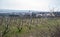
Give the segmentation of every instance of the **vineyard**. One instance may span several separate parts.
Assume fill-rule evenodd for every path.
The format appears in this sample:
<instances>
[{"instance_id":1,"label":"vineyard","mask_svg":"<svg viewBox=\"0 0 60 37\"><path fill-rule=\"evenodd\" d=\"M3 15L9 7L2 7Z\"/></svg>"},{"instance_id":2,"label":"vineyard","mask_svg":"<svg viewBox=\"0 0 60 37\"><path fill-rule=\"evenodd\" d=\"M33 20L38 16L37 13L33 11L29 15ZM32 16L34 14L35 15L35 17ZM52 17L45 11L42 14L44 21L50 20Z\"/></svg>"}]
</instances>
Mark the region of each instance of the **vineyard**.
<instances>
[{"instance_id":1,"label":"vineyard","mask_svg":"<svg viewBox=\"0 0 60 37\"><path fill-rule=\"evenodd\" d=\"M27 18L23 19L25 18L15 17L0 17L0 37L60 37L60 18Z\"/></svg>"}]
</instances>

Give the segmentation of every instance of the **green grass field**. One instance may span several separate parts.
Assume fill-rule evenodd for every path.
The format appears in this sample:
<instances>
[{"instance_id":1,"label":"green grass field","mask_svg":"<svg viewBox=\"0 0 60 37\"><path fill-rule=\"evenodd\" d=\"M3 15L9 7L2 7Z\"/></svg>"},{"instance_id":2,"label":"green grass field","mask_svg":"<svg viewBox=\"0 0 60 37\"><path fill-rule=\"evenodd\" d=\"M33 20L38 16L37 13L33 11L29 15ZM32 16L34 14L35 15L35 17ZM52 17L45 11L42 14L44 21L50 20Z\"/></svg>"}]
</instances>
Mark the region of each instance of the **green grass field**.
<instances>
[{"instance_id":1,"label":"green grass field","mask_svg":"<svg viewBox=\"0 0 60 37\"><path fill-rule=\"evenodd\" d=\"M0 37L60 37L60 19L58 18L34 18L30 19L26 18L27 19L22 19L18 17L17 18L13 17L7 17L9 18L3 17L1 18L0 19Z\"/></svg>"}]
</instances>

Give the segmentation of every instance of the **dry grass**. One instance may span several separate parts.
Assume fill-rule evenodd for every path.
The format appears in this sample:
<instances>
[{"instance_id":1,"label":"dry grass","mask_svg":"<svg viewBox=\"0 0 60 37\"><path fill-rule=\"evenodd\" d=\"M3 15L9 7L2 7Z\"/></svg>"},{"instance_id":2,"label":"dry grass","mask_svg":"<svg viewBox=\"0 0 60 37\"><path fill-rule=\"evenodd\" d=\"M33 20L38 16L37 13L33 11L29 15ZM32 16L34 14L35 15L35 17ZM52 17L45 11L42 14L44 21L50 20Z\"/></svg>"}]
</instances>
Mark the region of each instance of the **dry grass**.
<instances>
[{"instance_id":1,"label":"dry grass","mask_svg":"<svg viewBox=\"0 0 60 37\"><path fill-rule=\"evenodd\" d=\"M5 17L0 17L0 37L60 37L60 19L58 18L37 18L27 19L29 18L26 19L22 19L18 17L7 17L9 18Z\"/></svg>"}]
</instances>

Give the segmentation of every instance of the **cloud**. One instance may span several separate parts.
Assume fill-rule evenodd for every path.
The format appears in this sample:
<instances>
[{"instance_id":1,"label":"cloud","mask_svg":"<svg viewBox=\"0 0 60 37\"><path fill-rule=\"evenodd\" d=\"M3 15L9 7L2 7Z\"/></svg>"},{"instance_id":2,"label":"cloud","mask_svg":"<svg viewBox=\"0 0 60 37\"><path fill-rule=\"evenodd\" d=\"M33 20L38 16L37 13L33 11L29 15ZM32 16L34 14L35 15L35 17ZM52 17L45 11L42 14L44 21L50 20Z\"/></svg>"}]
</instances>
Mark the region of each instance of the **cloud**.
<instances>
[{"instance_id":1,"label":"cloud","mask_svg":"<svg viewBox=\"0 0 60 37\"><path fill-rule=\"evenodd\" d=\"M58 4L59 6L59 3L55 1L58 1L56 0L54 1L56 2L52 2L55 0L3 0L1 1L0 2L0 6L1 4L0 8L5 9L18 9L22 10L20 9L25 10L35 10L48 11L49 9L49 7L54 7Z\"/></svg>"}]
</instances>

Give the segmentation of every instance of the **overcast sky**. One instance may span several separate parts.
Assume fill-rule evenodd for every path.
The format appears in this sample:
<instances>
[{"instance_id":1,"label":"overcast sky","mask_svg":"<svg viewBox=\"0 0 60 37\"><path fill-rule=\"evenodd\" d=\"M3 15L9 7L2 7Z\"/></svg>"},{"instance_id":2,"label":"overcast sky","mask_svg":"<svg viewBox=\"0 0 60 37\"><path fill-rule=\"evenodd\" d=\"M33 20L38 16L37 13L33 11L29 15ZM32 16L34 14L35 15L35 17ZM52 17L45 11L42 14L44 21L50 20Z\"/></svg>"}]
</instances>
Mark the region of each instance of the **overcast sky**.
<instances>
[{"instance_id":1,"label":"overcast sky","mask_svg":"<svg viewBox=\"0 0 60 37\"><path fill-rule=\"evenodd\" d=\"M56 10L60 9L60 0L0 0L0 9L11 9L15 10L13 9L18 10L32 10L45 11L49 11L49 9L55 8L55 10Z\"/></svg>"}]
</instances>

